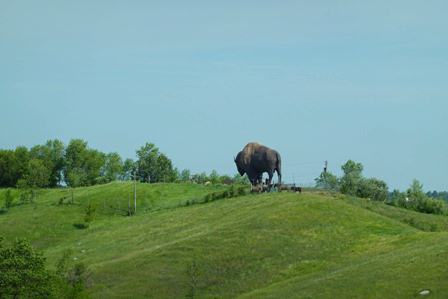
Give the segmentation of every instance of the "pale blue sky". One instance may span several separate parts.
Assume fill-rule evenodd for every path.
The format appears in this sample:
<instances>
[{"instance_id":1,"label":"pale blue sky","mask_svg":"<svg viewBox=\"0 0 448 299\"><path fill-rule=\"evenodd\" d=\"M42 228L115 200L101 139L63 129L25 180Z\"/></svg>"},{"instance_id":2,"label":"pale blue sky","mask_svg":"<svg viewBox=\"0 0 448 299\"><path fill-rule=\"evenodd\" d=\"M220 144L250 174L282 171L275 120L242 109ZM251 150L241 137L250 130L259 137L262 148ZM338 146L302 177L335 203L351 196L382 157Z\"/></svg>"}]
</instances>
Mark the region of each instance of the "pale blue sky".
<instances>
[{"instance_id":1,"label":"pale blue sky","mask_svg":"<svg viewBox=\"0 0 448 299\"><path fill-rule=\"evenodd\" d=\"M223 173L236 173L232 157L248 142L255 140L277 149L282 155L285 180L304 184L311 183L321 170L324 160L328 160L330 170L339 173L340 165L350 158L363 163L366 175L382 178L393 188L405 188L417 177L427 189L448 190L448 32L448 1L83 1L44 1L0 0L0 148L12 148L18 145L32 146L57 137L67 143L72 138L84 138L93 147L107 152L116 150L124 157L134 157L135 149L148 141L153 142L170 157L179 169L188 168L195 172L217 170Z\"/></svg>"}]
</instances>

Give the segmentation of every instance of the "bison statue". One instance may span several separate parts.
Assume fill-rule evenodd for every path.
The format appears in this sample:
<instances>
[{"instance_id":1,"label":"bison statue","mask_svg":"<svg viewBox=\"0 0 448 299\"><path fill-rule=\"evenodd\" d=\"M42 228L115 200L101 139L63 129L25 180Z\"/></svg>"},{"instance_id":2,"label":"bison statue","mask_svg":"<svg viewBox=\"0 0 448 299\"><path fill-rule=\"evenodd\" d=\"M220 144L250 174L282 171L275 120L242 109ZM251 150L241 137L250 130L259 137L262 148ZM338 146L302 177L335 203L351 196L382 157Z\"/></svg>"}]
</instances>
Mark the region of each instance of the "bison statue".
<instances>
[{"instance_id":1,"label":"bison statue","mask_svg":"<svg viewBox=\"0 0 448 299\"><path fill-rule=\"evenodd\" d=\"M275 171L277 172L278 178L278 183L281 184L281 161L280 154L276 151L260 144L256 143L248 143L237 155L234 159L239 173L242 177L246 173L252 185L257 185L262 183L262 176L264 172L267 172L269 177L268 184L270 186Z\"/></svg>"}]
</instances>

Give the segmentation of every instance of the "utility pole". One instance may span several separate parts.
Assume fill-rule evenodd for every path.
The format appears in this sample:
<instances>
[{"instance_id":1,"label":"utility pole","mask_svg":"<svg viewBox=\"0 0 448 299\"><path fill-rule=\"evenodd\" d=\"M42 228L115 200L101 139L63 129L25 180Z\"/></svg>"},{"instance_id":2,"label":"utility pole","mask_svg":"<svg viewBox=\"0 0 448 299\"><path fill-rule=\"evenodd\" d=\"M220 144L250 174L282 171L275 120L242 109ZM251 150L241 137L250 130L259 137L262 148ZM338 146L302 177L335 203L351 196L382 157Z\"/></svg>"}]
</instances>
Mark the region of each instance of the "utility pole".
<instances>
[{"instance_id":1,"label":"utility pole","mask_svg":"<svg viewBox=\"0 0 448 299\"><path fill-rule=\"evenodd\" d=\"M328 162L327 159L324 163L324 173L327 173Z\"/></svg>"},{"instance_id":2,"label":"utility pole","mask_svg":"<svg viewBox=\"0 0 448 299\"><path fill-rule=\"evenodd\" d=\"M137 170L135 170L134 175L134 215L136 214L137 198L137 178L136 180L137 174Z\"/></svg>"}]
</instances>

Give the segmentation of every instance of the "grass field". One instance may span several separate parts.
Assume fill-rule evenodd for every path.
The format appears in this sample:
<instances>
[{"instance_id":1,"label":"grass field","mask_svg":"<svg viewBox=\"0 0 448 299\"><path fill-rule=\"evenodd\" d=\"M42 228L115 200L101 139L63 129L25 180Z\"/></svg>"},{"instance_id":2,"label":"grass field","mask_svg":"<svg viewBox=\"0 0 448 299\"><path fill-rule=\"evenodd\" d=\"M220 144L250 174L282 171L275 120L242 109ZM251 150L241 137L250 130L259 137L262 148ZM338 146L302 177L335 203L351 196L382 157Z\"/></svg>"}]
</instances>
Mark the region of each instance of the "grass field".
<instances>
[{"instance_id":1,"label":"grass field","mask_svg":"<svg viewBox=\"0 0 448 299\"><path fill-rule=\"evenodd\" d=\"M85 263L92 273L93 284L88 293L95 298L184 298L193 291L196 298L420 298L420 290L430 290L429 298L448 298L448 217L423 214L381 204L334 194L305 192L301 194L277 193L244 196L185 206L187 201L203 198L208 193L226 190L224 186L181 184L138 184L138 214L132 217L124 216L133 188L131 183L114 183L93 187L74 189L75 205L58 204L60 198L70 196L70 190L42 190L35 203L15 206L0 216L0 235L10 242L17 237L26 237L45 254L52 267L66 249L75 251L74 258ZM89 203L97 205L97 216L88 229L78 229L73 225L83 220L85 206ZM0 193L0 207L4 194L3 189Z\"/></svg>"}]
</instances>

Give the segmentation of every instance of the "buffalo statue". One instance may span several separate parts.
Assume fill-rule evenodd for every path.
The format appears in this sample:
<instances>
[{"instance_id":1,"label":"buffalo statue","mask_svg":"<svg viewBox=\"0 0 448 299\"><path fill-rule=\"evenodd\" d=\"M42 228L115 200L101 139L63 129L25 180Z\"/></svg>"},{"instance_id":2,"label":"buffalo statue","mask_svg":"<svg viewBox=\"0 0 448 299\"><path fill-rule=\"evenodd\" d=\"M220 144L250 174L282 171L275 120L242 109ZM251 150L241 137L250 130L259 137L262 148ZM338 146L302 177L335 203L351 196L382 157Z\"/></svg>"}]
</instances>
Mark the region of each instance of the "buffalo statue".
<instances>
[{"instance_id":1,"label":"buffalo statue","mask_svg":"<svg viewBox=\"0 0 448 299\"><path fill-rule=\"evenodd\" d=\"M246 173L252 185L257 185L262 183L262 176L264 172L267 172L269 177L268 186L270 186L275 171L277 172L278 178L278 184L281 184L281 158L278 152L265 146L255 143L248 143L237 155L234 159L239 173L242 177Z\"/></svg>"}]
</instances>

